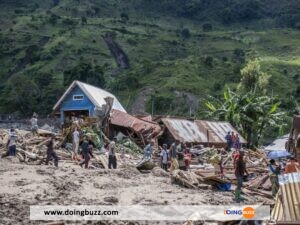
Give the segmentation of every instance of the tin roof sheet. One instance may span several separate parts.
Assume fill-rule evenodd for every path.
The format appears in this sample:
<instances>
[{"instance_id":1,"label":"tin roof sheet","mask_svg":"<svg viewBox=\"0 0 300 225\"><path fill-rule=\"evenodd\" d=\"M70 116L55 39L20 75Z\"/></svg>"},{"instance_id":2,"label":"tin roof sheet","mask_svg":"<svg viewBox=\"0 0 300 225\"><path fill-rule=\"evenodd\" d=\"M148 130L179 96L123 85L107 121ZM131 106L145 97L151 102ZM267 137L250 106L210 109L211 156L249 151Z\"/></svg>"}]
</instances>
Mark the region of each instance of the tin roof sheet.
<instances>
[{"instance_id":1,"label":"tin roof sheet","mask_svg":"<svg viewBox=\"0 0 300 225\"><path fill-rule=\"evenodd\" d=\"M113 109L111 112L110 117L110 123L114 125L120 126L133 129L135 132L142 133L145 131L151 131L152 133L159 134L161 130L160 126L157 123L143 120L118 110Z\"/></svg>"},{"instance_id":2,"label":"tin roof sheet","mask_svg":"<svg viewBox=\"0 0 300 225\"><path fill-rule=\"evenodd\" d=\"M279 220L277 221L282 221L299 222L300 220L300 209L299 205L300 197L300 172L296 173L290 173L279 176L279 180L280 188L279 193L281 193L281 197L277 196L274 209L273 210L271 214L272 219Z\"/></svg>"},{"instance_id":3,"label":"tin roof sheet","mask_svg":"<svg viewBox=\"0 0 300 225\"><path fill-rule=\"evenodd\" d=\"M191 143L214 143L218 144L222 143L226 143L225 137L228 131L232 131L239 135L241 143L246 143L246 140L234 129L230 123L226 122L218 122L199 120L192 121L192 120L181 119L167 118L163 118L162 121L166 126L174 138L182 142Z\"/></svg>"}]
</instances>

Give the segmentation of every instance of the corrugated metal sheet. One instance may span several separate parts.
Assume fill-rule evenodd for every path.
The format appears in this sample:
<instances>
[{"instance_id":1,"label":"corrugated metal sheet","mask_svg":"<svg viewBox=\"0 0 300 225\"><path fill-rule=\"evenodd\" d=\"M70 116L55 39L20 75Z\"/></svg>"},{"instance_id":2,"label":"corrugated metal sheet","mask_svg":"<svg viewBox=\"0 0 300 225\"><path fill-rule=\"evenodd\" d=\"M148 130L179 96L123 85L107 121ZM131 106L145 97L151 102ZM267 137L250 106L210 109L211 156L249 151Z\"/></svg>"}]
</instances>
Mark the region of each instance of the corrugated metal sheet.
<instances>
[{"instance_id":1,"label":"corrugated metal sheet","mask_svg":"<svg viewBox=\"0 0 300 225\"><path fill-rule=\"evenodd\" d=\"M182 119L164 118L163 117L162 121L166 126L174 138L175 139L181 141L179 142L194 143L198 143L207 142L207 135L199 129L198 125L192 121Z\"/></svg>"},{"instance_id":2,"label":"corrugated metal sheet","mask_svg":"<svg viewBox=\"0 0 300 225\"><path fill-rule=\"evenodd\" d=\"M274 209L272 211L271 216L274 220L283 221L299 222L300 220L300 172L296 173L292 173L286 174L279 176L280 191L279 189L279 191L280 195L277 195Z\"/></svg>"},{"instance_id":3,"label":"corrugated metal sheet","mask_svg":"<svg viewBox=\"0 0 300 225\"><path fill-rule=\"evenodd\" d=\"M112 97L114 100L112 108L115 109L119 110L123 112L127 112L126 111L116 97L112 94L102 89L85 83L78 81L74 81L69 87L53 108L54 111L58 109L59 106L62 102L73 89L74 87L78 86L88 97L93 103L96 107L100 108L104 105L106 105L106 103L104 99L107 97Z\"/></svg>"},{"instance_id":4,"label":"corrugated metal sheet","mask_svg":"<svg viewBox=\"0 0 300 225\"><path fill-rule=\"evenodd\" d=\"M225 143L225 137L228 131L229 132L234 132L234 133L239 135L240 141L242 143L247 143L247 142L237 131L229 122L222 122L199 120L194 121L199 125L200 129L204 129L209 131L210 142L215 143Z\"/></svg>"},{"instance_id":5,"label":"corrugated metal sheet","mask_svg":"<svg viewBox=\"0 0 300 225\"><path fill-rule=\"evenodd\" d=\"M153 122L144 121L121 111L112 109L110 116L110 122L111 124L123 127L129 128L133 130L138 133L150 132L157 135L160 133L161 129L159 125Z\"/></svg>"},{"instance_id":6,"label":"corrugated metal sheet","mask_svg":"<svg viewBox=\"0 0 300 225\"><path fill-rule=\"evenodd\" d=\"M198 120L193 121L182 119L167 118L163 118L162 121L166 126L174 138L174 139L178 140L182 142L191 143L202 143L221 144L226 143L225 137L228 131L232 131L239 134L241 143L246 143L246 140L232 127L230 123L226 122L214 122L210 121Z\"/></svg>"}]
</instances>

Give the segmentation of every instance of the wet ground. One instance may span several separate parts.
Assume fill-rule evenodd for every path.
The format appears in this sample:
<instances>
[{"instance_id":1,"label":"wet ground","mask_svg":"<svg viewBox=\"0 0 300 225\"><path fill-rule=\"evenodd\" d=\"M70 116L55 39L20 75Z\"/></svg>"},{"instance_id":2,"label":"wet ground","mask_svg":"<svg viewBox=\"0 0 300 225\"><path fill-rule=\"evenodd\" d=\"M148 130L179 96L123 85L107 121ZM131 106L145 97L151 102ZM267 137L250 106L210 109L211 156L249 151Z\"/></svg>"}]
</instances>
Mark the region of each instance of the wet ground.
<instances>
[{"instance_id":1,"label":"wet ground","mask_svg":"<svg viewBox=\"0 0 300 225\"><path fill-rule=\"evenodd\" d=\"M178 205L223 204L228 204L233 203L233 194L230 192L223 192L209 189L203 190L198 190L188 189L171 183L170 177L162 177L156 176L151 173L141 173L133 167L128 166L117 170L107 170L103 169L95 170L90 169L85 170L72 163L60 164L58 169L51 166L40 165L38 166L20 164L17 159L8 157L0 160L0 224L46 224L46 221L29 221L29 205L47 205L51 204L58 205L133 205L137 204L150 205L163 205L174 204ZM172 222L111 222L81 221L75 222L66 220L66 224L183 224L182 222L178 223Z\"/></svg>"}]
</instances>

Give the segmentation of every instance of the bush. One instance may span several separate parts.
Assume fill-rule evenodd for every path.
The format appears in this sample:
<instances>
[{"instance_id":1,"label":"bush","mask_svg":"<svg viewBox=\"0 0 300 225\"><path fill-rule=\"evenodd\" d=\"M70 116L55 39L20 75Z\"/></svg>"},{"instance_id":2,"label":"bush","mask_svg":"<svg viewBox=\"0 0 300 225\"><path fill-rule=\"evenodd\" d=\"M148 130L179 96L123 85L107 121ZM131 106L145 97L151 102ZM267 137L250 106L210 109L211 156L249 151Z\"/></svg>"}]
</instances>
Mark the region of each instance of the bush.
<instances>
[{"instance_id":1,"label":"bush","mask_svg":"<svg viewBox=\"0 0 300 225\"><path fill-rule=\"evenodd\" d=\"M246 55L244 50L242 49L236 48L233 53L233 57L232 55L233 60L235 60L241 63L244 63L245 61L245 57Z\"/></svg>"},{"instance_id":2,"label":"bush","mask_svg":"<svg viewBox=\"0 0 300 225\"><path fill-rule=\"evenodd\" d=\"M82 15L81 20L82 24L87 24L87 18L83 16Z\"/></svg>"},{"instance_id":3,"label":"bush","mask_svg":"<svg viewBox=\"0 0 300 225\"><path fill-rule=\"evenodd\" d=\"M129 20L129 16L124 12L123 11L120 15L121 19L124 21L128 21Z\"/></svg>"},{"instance_id":4,"label":"bush","mask_svg":"<svg viewBox=\"0 0 300 225\"><path fill-rule=\"evenodd\" d=\"M70 19L66 18L68 19L64 19L62 22L63 24L68 26L72 26L77 24L77 21Z\"/></svg>"},{"instance_id":5,"label":"bush","mask_svg":"<svg viewBox=\"0 0 300 225\"><path fill-rule=\"evenodd\" d=\"M15 14L19 14L24 13L24 11L20 9L16 9L15 11L14 9Z\"/></svg>"},{"instance_id":6,"label":"bush","mask_svg":"<svg viewBox=\"0 0 300 225\"><path fill-rule=\"evenodd\" d=\"M212 24L208 23L206 23L202 25L202 29L205 33L206 32L212 31Z\"/></svg>"},{"instance_id":7,"label":"bush","mask_svg":"<svg viewBox=\"0 0 300 225\"><path fill-rule=\"evenodd\" d=\"M209 56L206 56L204 59L204 64L210 67L213 67L213 57Z\"/></svg>"},{"instance_id":8,"label":"bush","mask_svg":"<svg viewBox=\"0 0 300 225\"><path fill-rule=\"evenodd\" d=\"M181 31L181 36L184 38L189 38L191 36L190 31L188 28L183 28Z\"/></svg>"}]
</instances>

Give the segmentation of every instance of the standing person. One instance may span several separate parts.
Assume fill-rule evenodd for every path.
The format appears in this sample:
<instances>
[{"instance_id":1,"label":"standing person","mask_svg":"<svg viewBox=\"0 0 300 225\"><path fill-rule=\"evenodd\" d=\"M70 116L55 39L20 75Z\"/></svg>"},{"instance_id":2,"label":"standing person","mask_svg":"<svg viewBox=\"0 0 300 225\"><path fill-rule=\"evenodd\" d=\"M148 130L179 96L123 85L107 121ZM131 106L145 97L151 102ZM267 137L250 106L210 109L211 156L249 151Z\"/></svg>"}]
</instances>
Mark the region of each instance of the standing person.
<instances>
[{"instance_id":1,"label":"standing person","mask_svg":"<svg viewBox=\"0 0 300 225\"><path fill-rule=\"evenodd\" d=\"M31 130L34 135L38 134L38 121L36 113L34 113L33 116L30 121L31 125Z\"/></svg>"},{"instance_id":2,"label":"standing person","mask_svg":"<svg viewBox=\"0 0 300 225\"><path fill-rule=\"evenodd\" d=\"M231 148L234 147L234 144L236 140L236 137L233 131L231 133Z\"/></svg>"},{"instance_id":3,"label":"standing person","mask_svg":"<svg viewBox=\"0 0 300 225\"><path fill-rule=\"evenodd\" d=\"M7 148L9 153L9 156L16 156L16 142L17 136L15 132L14 128L11 128L10 130L9 137L8 141L6 145Z\"/></svg>"},{"instance_id":4,"label":"standing person","mask_svg":"<svg viewBox=\"0 0 300 225\"><path fill-rule=\"evenodd\" d=\"M109 152L108 164L108 168L111 169L111 168L116 169L117 167L117 161L115 153L115 142L113 141L111 141L109 145L109 149L108 154Z\"/></svg>"},{"instance_id":5,"label":"standing person","mask_svg":"<svg viewBox=\"0 0 300 225\"><path fill-rule=\"evenodd\" d=\"M54 164L57 168L58 166L58 157L54 150L54 136L52 136L47 144L46 143L47 148L47 152L46 165L48 165L49 161L53 158L54 160Z\"/></svg>"},{"instance_id":6,"label":"standing person","mask_svg":"<svg viewBox=\"0 0 300 225\"><path fill-rule=\"evenodd\" d=\"M248 174L244 160L244 152L242 151L241 150L239 156L235 162L235 174L237 181L237 186L235 192L235 199L238 203L239 202L243 200L244 200L241 196L242 189L244 176L246 174Z\"/></svg>"},{"instance_id":7,"label":"standing person","mask_svg":"<svg viewBox=\"0 0 300 225\"><path fill-rule=\"evenodd\" d=\"M72 160L76 160L78 153L79 144L80 140L80 134L76 126L75 129L72 135L73 139L73 145L72 145L74 154L72 158L74 159Z\"/></svg>"},{"instance_id":8,"label":"standing person","mask_svg":"<svg viewBox=\"0 0 300 225\"><path fill-rule=\"evenodd\" d=\"M290 157L290 158L287 163L285 167L285 173L293 173L300 172L300 168L299 164L295 159L294 157Z\"/></svg>"},{"instance_id":9,"label":"standing person","mask_svg":"<svg viewBox=\"0 0 300 225\"><path fill-rule=\"evenodd\" d=\"M82 150L82 153L84 158L79 164L82 168L83 164L85 165L85 169L89 168L88 167L88 166L90 159L90 154L89 156L90 151L90 147L89 140L88 140L86 135L85 137L84 135L83 140L80 146Z\"/></svg>"},{"instance_id":10,"label":"standing person","mask_svg":"<svg viewBox=\"0 0 300 225\"><path fill-rule=\"evenodd\" d=\"M234 148L239 150L241 146L240 145L240 139L238 134L236 134L234 144Z\"/></svg>"},{"instance_id":11,"label":"standing person","mask_svg":"<svg viewBox=\"0 0 300 225\"><path fill-rule=\"evenodd\" d=\"M186 169L187 170L191 169L190 168L191 158L192 160L192 154L191 154L189 149L188 149L186 145L185 144L184 155L184 161Z\"/></svg>"},{"instance_id":12,"label":"standing person","mask_svg":"<svg viewBox=\"0 0 300 225\"><path fill-rule=\"evenodd\" d=\"M144 155L143 159L151 159L152 157L152 150L153 152L152 148L154 144L154 142L155 141L151 140L148 145L145 146L144 151Z\"/></svg>"},{"instance_id":13,"label":"standing person","mask_svg":"<svg viewBox=\"0 0 300 225\"><path fill-rule=\"evenodd\" d=\"M163 148L160 154L161 158L161 163L162 161L161 165L162 169L165 169L163 170L168 171L168 162L169 156L167 148L167 144L163 144Z\"/></svg>"},{"instance_id":14,"label":"standing person","mask_svg":"<svg viewBox=\"0 0 300 225\"><path fill-rule=\"evenodd\" d=\"M227 145L226 150L229 151L230 151L230 150L232 146L232 138L230 133L229 131L225 137L225 141L226 139Z\"/></svg>"},{"instance_id":15,"label":"standing person","mask_svg":"<svg viewBox=\"0 0 300 225\"><path fill-rule=\"evenodd\" d=\"M179 143L179 141L175 141L171 146L170 149L170 153L171 163L170 170L171 172L179 168L179 165L177 159L177 146Z\"/></svg>"},{"instance_id":16,"label":"standing person","mask_svg":"<svg viewBox=\"0 0 300 225\"><path fill-rule=\"evenodd\" d=\"M269 170L270 174L269 173L271 183L272 185L272 196L275 197L279 189L279 184L278 175L280 175L280 170L281 170L280 166L276 165L275 161L276 160L272 159L271 158L269 166Z\"/></svg>"}]
</instances>

